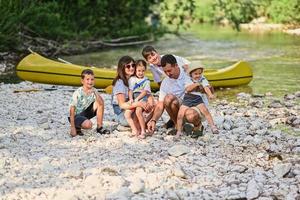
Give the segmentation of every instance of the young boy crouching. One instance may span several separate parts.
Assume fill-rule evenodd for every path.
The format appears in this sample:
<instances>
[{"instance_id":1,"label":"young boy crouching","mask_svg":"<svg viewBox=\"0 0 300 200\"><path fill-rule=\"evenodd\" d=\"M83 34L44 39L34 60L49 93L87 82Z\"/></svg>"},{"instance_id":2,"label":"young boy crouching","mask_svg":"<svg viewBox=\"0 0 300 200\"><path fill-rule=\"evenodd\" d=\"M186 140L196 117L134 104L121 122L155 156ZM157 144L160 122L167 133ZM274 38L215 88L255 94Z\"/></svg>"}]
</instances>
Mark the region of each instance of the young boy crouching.
<instances>
[{"instance_id":1,"label":"young boy crouching","mask_svg":"<svg viewBox=\"0 0 300 200\"><path fill-rule=\"evenodd\" d=\"M77 135L83 135L80 129L91 129L93 124L90 119L97 116L97 127L96 131L101 134L110 134L109 130L103 128L103 123L104 103L103 99L94 87L94 75L93 71L89 69L84 69L81 74L81 79L82 87L79 88L74 92L70 102L70 115L69 119L71 126L71 130L70 135L73 137Z\"/></svg>"}]
</instances>

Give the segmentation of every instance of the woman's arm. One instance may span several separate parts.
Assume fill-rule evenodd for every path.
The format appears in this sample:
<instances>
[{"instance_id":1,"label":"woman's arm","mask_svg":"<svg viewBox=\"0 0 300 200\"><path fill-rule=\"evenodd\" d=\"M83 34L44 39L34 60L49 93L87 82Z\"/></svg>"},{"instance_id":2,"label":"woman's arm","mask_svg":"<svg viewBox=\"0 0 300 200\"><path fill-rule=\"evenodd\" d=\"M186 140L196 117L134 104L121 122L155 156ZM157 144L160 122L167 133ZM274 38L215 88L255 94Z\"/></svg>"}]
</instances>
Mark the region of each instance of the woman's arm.
<instances>
[{"instance_id":1,"label":"woman's arm","mask_svg":"<svg viewBox=\"0 0 300 200\"><path fill-rule=\"evenodd\" d=\"M145 105L145 102L134 102L131 104L128 102L126 102L125 95L126 94L120 93L116 95L118 103L118 105L119 105L121 109L127 110L132 109L138 107L143 107L144 109Z\"/></svg>"},{"instance_id":2,"label":"woman's arm","mask_svg":"<svg viewBox=\"0 0 300 200\"><path fill-rule=\"evenodd\" d=\"M131 104L134 100L133 95L133 91L131 90L129 90L128 94L129 92L129 101Z\"/></svg>"}]
</instances>

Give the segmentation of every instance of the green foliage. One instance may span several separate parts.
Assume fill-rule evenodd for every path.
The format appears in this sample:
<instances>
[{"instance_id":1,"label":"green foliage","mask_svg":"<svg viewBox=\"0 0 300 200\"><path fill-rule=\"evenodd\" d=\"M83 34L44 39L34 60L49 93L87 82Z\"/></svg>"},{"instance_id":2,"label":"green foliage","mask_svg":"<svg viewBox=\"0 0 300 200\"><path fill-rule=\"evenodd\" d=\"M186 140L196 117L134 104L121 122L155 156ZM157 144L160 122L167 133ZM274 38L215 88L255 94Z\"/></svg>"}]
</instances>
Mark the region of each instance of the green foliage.
<instances>
[{"instance_id":1,"label":"green foliage","mask_svg":"<svg viewBox=\"0 0 300 200\"><path fill-rule=\"evenodd\" d=\"M197 22L201 22L204 23L209 22L209 23L214 21L215 19L215 13L213 7L214 4L212 0L202 0L200 1L196 1L195 4L194 18Z\"/></svg>"},{"instance_id":2,"label":"green foliage","mask_svg":"<svg viewBox=\"0 0 300 200\"><path fill-rule=\"evenodd\" d=\"M244 0L236 1L238 0L217 0L215 4L214 3L214 7L216 11L219 15L220 19L225 18L232 22L234 24L235 28L239 30L239 24L248 22L257 17L257 14L256 9L257 5L256 1Z\"/></svg>"},{"instance_id":3,"label":"green foliage","mask_svg":"<svg viewBox=\"0 0 300 200\"><path fill-rule=\"evenodd\" d=\"M29 1L21 0L0 0L0 11L2 15L0 19L0 50L16 50L21 42L18 33L30 33L31 36L40 37L57 41L62 42L70 40L97 40L107 38L114 38L132 35L144 35L150 33L162 33L166 28L160 23L164 13L163 9L168 7L161 4L167 5L165 0L71 0L62 0L58 1L52 0L33 0ZM186 15L190 16L193 11L193 0L179 0L174 5L176 10L166 10L169 16L165 16L165 18L179 27L186 19ZM151 20L146 21L147 17Z\"/></svg>"},{"instance_id":4,"label":"green foliage","mask_svg":"<svg viewBox=\"0 0 300 200\"><path fill-rule=\"evenodd\" d=\"M159 7L160 12L160 16L163 22L169 25L171 25L175 26L175 31L178 31L181 25L185 24L186 25L182 27L185 28L189 26L188 22L193 20L193 15L195 8L195 1L193 0L175 0L177 1L171 0L165 0L167 1L162 1L162 2Z\"/></svg>"},{"instance_id":5,"label":"green foliage","mask_svg":"<svg viewBox=\"0 0 300 200\"><path fill-rule=\"evenodd\" d=\"M300 24L300 0L235 0L203 0L201 1L197 1L196 6L196 10L194 14L195 19L201 22L219 22L224 19L228 20L233 24L236 29L239 29L239 23L248 23L252 20L258 17L267 17L269 22L293 24Z\"/></svg>"},{"instance_id":6,"label":"green foliage","mask_svg":"<svg viewBox=\"0 0 300 200\"><path fill-rule=\"evenodd\" d=\"M272 21L280 23L300 23L300 0L287 0L275 1L275 0L270 2L269 6L266 7L266 12L268 16L272 19Z\"/></svg>"}]
</instances>

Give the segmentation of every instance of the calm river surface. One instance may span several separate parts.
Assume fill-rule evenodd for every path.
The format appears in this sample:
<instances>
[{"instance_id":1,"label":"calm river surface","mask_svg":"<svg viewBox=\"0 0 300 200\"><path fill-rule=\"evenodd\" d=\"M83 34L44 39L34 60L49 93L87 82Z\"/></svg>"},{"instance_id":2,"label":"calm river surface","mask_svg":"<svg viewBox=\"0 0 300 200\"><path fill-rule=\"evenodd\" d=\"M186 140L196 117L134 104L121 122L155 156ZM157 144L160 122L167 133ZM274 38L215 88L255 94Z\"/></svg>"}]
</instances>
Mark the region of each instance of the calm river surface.
<instances>
[{"instance_id":1,"label":"calm river surface","mask_svg":"<svg viewBox=\"0 0 300 200\"><path fill-rule=\"evenodd\" d=\"M181 38L176 36L168 35L156 42L151 44L162 54L170 53L184 57L192 61L201 60L206 67L213 68L221 68L232 64L239 60L244 60L249 62L253 66L254 77L251 83L247 86L245 86L222 90L217 92L219 97L233 98L238 92L246 92L256 94L262 94L269 92L276 96L281 96L287 93L295 92L300 90L300 37L292 36L282 33L253 34L245 32L238 33L229 28L206 26L193 26L190 30L183 32ZM65 57L65 59L77 64L111 67L115 67L119 58L124 55L129 55L135 58L142 58L141 54L142 46L114 49L100 52L77 56Z\"/></svg>"}]
</instances>

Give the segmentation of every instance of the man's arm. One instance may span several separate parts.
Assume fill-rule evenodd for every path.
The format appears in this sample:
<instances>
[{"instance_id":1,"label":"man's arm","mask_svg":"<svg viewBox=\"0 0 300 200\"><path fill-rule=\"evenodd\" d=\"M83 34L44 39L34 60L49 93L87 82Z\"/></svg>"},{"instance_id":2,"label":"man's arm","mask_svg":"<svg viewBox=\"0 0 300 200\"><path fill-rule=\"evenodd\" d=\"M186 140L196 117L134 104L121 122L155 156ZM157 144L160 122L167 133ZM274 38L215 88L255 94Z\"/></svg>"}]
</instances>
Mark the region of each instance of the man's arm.
<instances>
[{"instance_id":1,"label":"man's arm","mask_svg":"<svg viewBox=\"0 0 300 200\"><path fill-rule=\"evenodd\" d=\"M152 118L150 120L147 125L148 126L148 130L152 133L154 132L156 125L157 120L160 118L164 110L164 106L163 101L160 101L156 104Z\"/></svg>"}]
</instances>

